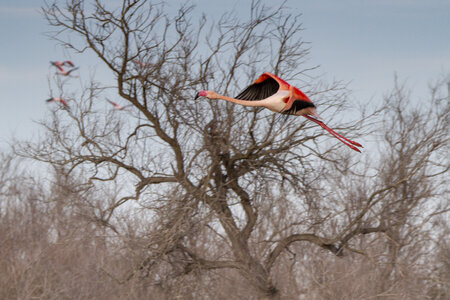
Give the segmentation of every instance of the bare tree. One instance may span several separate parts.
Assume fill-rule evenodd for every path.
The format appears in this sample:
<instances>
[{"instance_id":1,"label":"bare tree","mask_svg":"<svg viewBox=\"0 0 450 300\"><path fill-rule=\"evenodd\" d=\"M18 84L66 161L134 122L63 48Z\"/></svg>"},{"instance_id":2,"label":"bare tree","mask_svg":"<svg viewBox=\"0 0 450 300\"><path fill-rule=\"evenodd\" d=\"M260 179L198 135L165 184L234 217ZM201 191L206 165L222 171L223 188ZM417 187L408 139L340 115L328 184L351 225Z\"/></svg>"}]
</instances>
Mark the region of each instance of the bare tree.
<instances>
[{"instance_id":1,"label":"bare tree","mask_svg":"<svg viewBox=\"0 0 450 300\"><path fill-rule=\"evenodd\" d=\"M75 92L70 92L64 84L59 85L60 94L71 96L70 109L54 109L51 119L41 122L47 133L37 142L22 143L15 153L50 164L66 182L63 186L76 191L76 197L61 197L60 201L103 230L99 233L121 258L115 258L115 264L100 263L103 276L124 284L141 285L136 298L151 294L169 298L180 296L187 298L212 297L292 297L300 295L325 298L338 294L338 288L328 285L327 271L320 272L318 257L350 269L352 261L366 262L375 258L386 262L380 270L380 278L396 278L400 261L417 262L421 257L403 257L414 244L423 250L432 236L428 221L447 211L443 204L443 176L448 170L448 159L443 155L448 146L448 105L435 99L430 100L430 110L404 111L406 98L397 89L378 113L385 112L385 123L377 125L385 137L376 162L356 156L335 143L325 144L324 132L296 117L285 119L264 110L239 107L220 102L192 100L198 89L214 89L226 94L235 94L259 74L268 70L297 85L318 101L322 114L333 118L346 109L346 90L341 83L315 84L310 76L312 67L307 67L308 45L303 41L300 16L291 15L287 6L267 7L260 1L253 1L246 21L227 13L213 21L204 16L196 17L193 6L182 6L172 17L164 5L143 1L123 1L122 5L109 7L99 1L78 1L48 3L43 11L50 25L56 29L52 36L63 45L76 52L92 51L114 75L114 90L122 101L133 105L129 111L106 111L101 104L109 88L93 80ZM355 133L366 124L374 125L376 114L369 117L362 113L356 125L339 122L342 134ZM392 286L387 283L372 290L372 295L387 292ZM428 206L431 199L438 199L435 206ZM319 272L322 276L321 283L314 279Z\"/></svg>"},{"instance_id":2,"label":"bare tree","mask_svg":"<svg viewBox=\"0 0 450 300\"><path fill-rule=\"evenodd\" d=\"M382 124L378 133L379 149L379 158L372 160L364 171L353 174L346 173L346 179L331 174L329 184L339 193L329 193L327 202L319 201L320 212L328 217L320 225L320 229L335 233L340 248L355 253L331 264L329 258L316 260L312 254L307 256L311 261L315 261L311 270L305 270L305 266L300 267L302 274L309 273L313 281L308 281L304 287L306 298L326 297L351 298L384 297L395 299L444 299L449 291L441 288L439 297L431 297L428 291L433 282L448 283L448 275L442 275L442 265L437 273L435 268L443 262L436 264L433 260L442 249L448 249L448 245L442 243L448 233L447 222L449 212L448 183L448 138L450 107L444 96L437 93L445 84L441 82L432 89L430 98L414 106L405 87L396 84L391 94L385 97L385 104ZM333 207L329 207L328 201L333 203ZM362 236L353 236L356 232Z\"/></svg>"}]
</instances>

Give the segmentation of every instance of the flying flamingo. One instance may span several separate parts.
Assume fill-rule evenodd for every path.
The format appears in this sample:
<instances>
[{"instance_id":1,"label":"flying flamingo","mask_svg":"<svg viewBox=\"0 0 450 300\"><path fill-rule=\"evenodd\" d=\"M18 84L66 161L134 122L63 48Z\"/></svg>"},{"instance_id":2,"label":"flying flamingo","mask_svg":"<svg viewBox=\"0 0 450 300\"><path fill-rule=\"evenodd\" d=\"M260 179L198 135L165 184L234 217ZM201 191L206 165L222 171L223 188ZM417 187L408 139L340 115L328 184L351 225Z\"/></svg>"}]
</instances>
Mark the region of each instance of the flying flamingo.
<instances>
[{"instance_id":1,"label":"flying flamingo","mask_svg":"<svg viewBox=\"0 0 450 300\"><path fill-rule=\"evenodd\" d=\"M350 140L337 133L321 121L315 110L315 106L309 98L301 91L297 88L289 84L280 78L270 73L264 73L250 85L234 98L221 95L213 91L200 90L197 94L195 99L202 96L211 99L220 99L245 106L264 107L274 112L290 115L302 116L316 123L331 134L336 138L347 146L356 151L361 152L357 147L364 147L360 144Z\"/></svg>"},{"instance_id":2,"label":"flying flamingo","mask_svg":"<svg viewBox=\"0 0 450 300\"><path fill-rule=\"evenodd\" d=\"M47 103L53 102L57 102L62 104L67 108L69 108L69 104L68 106L67 101L59 97L53 97L46 100Z\"/></svg>"},{"instance_id":3,"label":"flying flamingo","mask_svg":"<svg viewBox=\"0 0 450 300\"><path fill-rule=\"evenodd\" d=\"M71 72L76 70L80 67L76 67L69 70L65 70L61 67L58 67L59 71L60 72L55 73L58 75L65 76L69 76Z\"/></svg>"},{"instance_id":4,"label":"flying flamingo","mask_svg":"<svg viewBox=\"0 0 450 300\"><path fill-rule=\"evenodd\" d=\"M74 65L71 61L67 60L65 61L50 61L51 65L52 65L58 68L59 72L55 73L58 75L65 76L69 76L71 72L78 69L80 67L74 67ZM73 68L69 70L66 70L62 67L67 65Z\"/></svg>"},{"instance_id":5,"label":"flying flamingo","mask_svg":"<svg viewBox=\"0 0 450 300\"><path fill-rule=\"evenodd\" d=\"M131 61L136 64L141 68L145 68L151 66L149 63L145 63L139 60L135 60L137 59Z\"/></svg>"},{"instance_id":6,"label":"flying flamingo","mask_svg":"<svg viewBox=\"0 0 450 300\"><path fill-rule=\"evenodd\" d=\"M113 105L115 110L123 110L130 106L131 105L128 105L122 106L114 102L109 100L110 99L106 99L107 101Z\"/></svg>"},{"instance_id":7,"label":"flying flamingo","mask_svg":"<svg viewBox=\"0 0 450 300\"><path fill-rule=\"evenodd\" d=\"M67 65L73 68L74 66L73 62L68 60L64 61L50 61L50 63L54 66L58 67L59 69L62 68L62 67Z\"/></svg>"}]
</instances>

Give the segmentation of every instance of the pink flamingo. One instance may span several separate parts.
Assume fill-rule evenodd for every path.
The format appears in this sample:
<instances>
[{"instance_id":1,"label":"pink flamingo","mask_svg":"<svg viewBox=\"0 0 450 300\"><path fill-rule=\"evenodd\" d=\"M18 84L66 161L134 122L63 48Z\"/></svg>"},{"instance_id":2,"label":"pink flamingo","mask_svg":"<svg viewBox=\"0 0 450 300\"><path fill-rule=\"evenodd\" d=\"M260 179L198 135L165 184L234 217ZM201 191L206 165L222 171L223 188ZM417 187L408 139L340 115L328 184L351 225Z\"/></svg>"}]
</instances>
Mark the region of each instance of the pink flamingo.
<instances>
[{"instance_id":1,"label":"pink flamingo","mask_svg":"<svg viewBox=\"0 0 450 300\"><path fill-rule=\"evenodd\" d=\"M53 102L57 102L62 104L67 108L69 108L69 104L68 106L67 101L59 97L53 97L46 100L47 103Z\"/></svg>"},{"instance_id":2,"label":"pink flamingo","mask_svg":"<svg viewBox=\"0 0 450 300\"><path fill-rule=\"evenodd\" d=\"M297 88L289 84L282 79L270 73L263 73L250 85L234 98L221 95L213 91L208 91L202 90L197 93L195 99L202 96L211 99L220 99L245 106L260 107L264 107L274 112L290 115L302 116L316 123L336 138L347 146L356 151L361 152L357 147L364 147L360 144L348 139L337 133L325 124L316 113L315 106L309 98L301 91Z\"/></svg>"},{"instance_id":3,"label":"pink flamingo","mask_svg":"<svg viewBox=\"0 0 450 300\"><path fill-rule=\"evenodd\" d=\"M106 99L109 103L113 105L115 110L123 110L130 106L131 105L128 105L122 106L114 102L109 100L110 99Z\"/></svg>"},{"instance_id":4,"label":"pink flamingo","mask_svg":"<svg viewBox=\"0 0 450 300\"><path fill-rule=\"evenodd\" d=\"M80 67L74 67L74 65L71 61L67 60L62 62L58 61L51 61L50 63L54 66L58 68L59 72L55 73L58 75L65 76L70 76L70 73L78 69ZM62 67L67 65L73 68L69 70L66 70Z\"/></svg>"},{"instance_id":5,"label":"pink flamingo","mask_svg":"<svg viewBox=\"0 0 450 300\"><path fill-rule=\"evenodd\" d=\"M69 66L73 68L74 66L73 62L69 60L65 60L67 61L50 61L50 63L54 66L59 67L57 68L62 68L64 66Z\"/></svg>"},{"instance_id":6,"label":"pink flamingo","mask_svg":"<svg viewBox=\"0 0 450 300\"><path fill-rule=\"evenodd\" d=\"M151 66L149 63L145 63L139 60L135 60L137 59L131 61L139 66L139 67L144 68Z\"/></svg>"}]
</instances>

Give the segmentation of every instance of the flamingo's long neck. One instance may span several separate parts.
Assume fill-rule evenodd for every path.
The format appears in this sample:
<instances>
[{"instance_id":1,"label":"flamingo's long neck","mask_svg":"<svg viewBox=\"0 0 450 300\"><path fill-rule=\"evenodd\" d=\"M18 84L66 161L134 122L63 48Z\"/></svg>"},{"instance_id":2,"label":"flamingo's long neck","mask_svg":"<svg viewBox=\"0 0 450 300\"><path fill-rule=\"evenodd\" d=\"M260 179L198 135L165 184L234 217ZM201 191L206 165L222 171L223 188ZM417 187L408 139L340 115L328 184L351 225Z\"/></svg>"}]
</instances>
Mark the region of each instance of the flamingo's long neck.
<instances>
[{"instance_id":1,"label":"flamingo's long neck","mask_svg":"<svg viewBox=\"0 0 450 300\"><path fill-rule=\"evenodd\" d=\"M244 106L259 107L265 107L266 103L266 101L264 100L253 100L255 101L242 100L230 97L224 96L216 93L215 98L225 100L234 103L239 104Z\"/></svg>"}]
</instances>

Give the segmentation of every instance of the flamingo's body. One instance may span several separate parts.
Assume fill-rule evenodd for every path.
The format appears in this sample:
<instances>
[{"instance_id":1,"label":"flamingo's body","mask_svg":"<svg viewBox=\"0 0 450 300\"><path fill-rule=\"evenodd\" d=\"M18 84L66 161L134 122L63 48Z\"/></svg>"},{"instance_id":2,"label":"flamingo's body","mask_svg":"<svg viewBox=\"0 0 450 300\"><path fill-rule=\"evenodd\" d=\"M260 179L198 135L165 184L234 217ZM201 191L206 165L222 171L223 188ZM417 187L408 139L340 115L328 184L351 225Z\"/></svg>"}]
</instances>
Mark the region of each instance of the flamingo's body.
<instances>
[{"instance_id":1,"label":"flamingo's body","mask_svg":"<svg viewBox=\"0 0 450 300\"><path fill-rule=\"evenodd\" d=\"M270 73L264 73L250 85L234 98L220 95L212 91L198 91L196 98L203 96L212 99L220 99L245 106L264 107L274 112L285 114L302 116L316 123L326 130L343 143L354 150L360 152L357 147L362 147L362 145L346 138L335 132L321 121L315 110L315 106L309 98L301 91L297 88L288 84L287 82L276 76Z\"/></svg>"},{"instance_id":2,"label":"flamingo's body","mask_svg":"<svg viewBox=\"0 0 450 300\"><path fill-rule=\"evenodd\" d=\"M113 105L115 110L122 110L126 109L129 105L127 105L123 106L116 103L107 99L108 102Z\"/></svg>"},{"instance_id":3,"label":"flamingo's body","mask_svg":"<svg viewBox=\"0 0 450 300\"><path fill-rule=\"evenodd\" d=\"M46 100L47 103L52 102L57 102L62 104L67 108L69 108L69 104L68 106L67 101L59 97L53 97Z\"/></svg>"}]
</instances>

